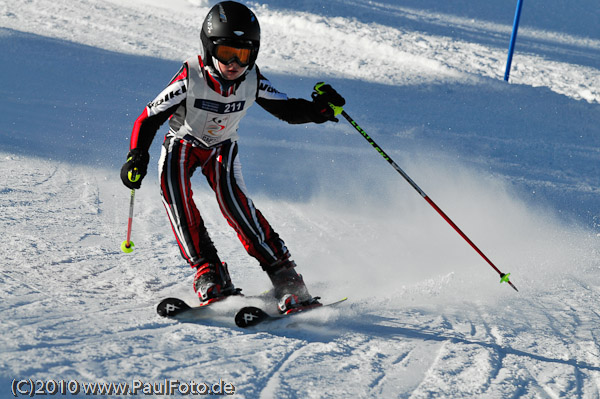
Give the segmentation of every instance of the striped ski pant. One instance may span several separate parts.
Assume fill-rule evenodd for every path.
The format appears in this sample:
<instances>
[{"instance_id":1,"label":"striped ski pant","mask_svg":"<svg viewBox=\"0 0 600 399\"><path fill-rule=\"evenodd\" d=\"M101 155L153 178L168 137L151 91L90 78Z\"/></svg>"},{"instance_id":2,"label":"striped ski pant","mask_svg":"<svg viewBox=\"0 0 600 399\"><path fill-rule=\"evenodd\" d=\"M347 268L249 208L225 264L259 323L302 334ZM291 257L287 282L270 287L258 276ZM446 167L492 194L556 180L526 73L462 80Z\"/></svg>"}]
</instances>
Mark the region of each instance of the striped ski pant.
<instances>
[{"instance_id":1,"label":"striped ski pant","mask_svg":"<svg viewBox=\"0 0 600 399\"><path fill-rule=\"evenodd\" d=\"M257 259L264 270L272 270L287 262L290 256L286 246L248 196L241 172L241 164L238 158L238 149L237 142L228 141L209 149L195 146L189 141L168 134L165 139L159 164L159 170L162 199L182 255L192 267L208 262L221 264L216 249L206 229L200 213L194 201L190 180L196 169L200 168L216 196L220 210L230 225L236 232L248 254Z\"/></svg>"}]
</instances>

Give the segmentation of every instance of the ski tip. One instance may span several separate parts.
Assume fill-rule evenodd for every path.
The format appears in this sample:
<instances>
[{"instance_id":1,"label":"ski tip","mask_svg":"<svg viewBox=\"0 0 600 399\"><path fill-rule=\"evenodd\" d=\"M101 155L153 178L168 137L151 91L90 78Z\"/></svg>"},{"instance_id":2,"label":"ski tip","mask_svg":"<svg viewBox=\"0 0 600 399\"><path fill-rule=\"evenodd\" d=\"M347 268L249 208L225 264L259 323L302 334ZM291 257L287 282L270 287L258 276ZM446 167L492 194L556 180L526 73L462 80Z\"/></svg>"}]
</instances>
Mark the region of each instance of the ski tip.
<instances>
[{"instance_id":1,"label":"ski tip","mask_svg":"<svg viewBox=\"0 0 600 399\"><path fill-rule=\"evenodd\" d=\"M182 312L191 308L188 304L184 301L178 298L166 298L161 301L157 306L156 310L159 315L163 317L173 317Z\"/></svg>"},{"instance_id":2,"label":"ski tip","mask_svg":"<svg viewBox=\"0 0 600 399\"><path fill-rule=\"evenodd\" d=\"M272 317L265 312L261 309L257 307L249 306L250 307L245 307L239 310L235 316L235 324L241 328L245 328L253 326L267 319Z\"/></svg>"}]
</instances>

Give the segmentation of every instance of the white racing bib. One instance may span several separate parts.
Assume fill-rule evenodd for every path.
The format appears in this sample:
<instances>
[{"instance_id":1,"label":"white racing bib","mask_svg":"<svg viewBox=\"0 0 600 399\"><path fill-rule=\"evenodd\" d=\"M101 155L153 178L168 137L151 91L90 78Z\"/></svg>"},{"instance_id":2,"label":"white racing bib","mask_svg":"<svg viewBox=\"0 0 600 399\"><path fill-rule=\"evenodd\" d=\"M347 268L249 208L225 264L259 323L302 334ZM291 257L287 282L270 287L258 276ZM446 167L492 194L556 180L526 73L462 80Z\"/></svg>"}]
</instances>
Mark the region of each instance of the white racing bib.
<instances>
[{"instance_id":1,"label":"white racing bib","mask_svg":"<svg viewBox=\"0 0 600 399\"><path fill-rule=\"evenodd\" d=\"M210 88L205 80L198 57L192 57L186 61L188 68L188 76L187 99L184 120L173 121L171 125L173 132L179 137L192 136L205 146L210 147L227 140L235 141L238 137L237 132L241 119L245 116L248 108L255 102L258 86L258 81L255 67L249 71L244 80L233 94L225 97ZM172 118L181 118L181 114L177 111ZM179 125L181 126L176 130L172 127Z\"/></svg>"}]
</instances>

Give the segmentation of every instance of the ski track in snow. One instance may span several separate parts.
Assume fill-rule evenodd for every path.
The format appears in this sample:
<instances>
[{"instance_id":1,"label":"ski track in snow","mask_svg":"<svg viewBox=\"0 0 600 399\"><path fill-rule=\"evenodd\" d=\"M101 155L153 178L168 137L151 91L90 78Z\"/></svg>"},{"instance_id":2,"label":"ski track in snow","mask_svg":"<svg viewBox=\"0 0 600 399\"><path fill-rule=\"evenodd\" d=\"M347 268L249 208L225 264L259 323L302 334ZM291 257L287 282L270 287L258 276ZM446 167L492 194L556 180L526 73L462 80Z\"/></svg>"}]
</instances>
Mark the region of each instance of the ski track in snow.
<instances>
[{"instance_id":1,"label":"ski track in snow","mask_svg":"<svg viewBox=\"0 0 600 399\"><path fill-rule=\"evenodd\" d=\"M600 359L597 327L600 315L586 304L599 302L600 285L595 277L584 282L567 277L547 291L502 296L502 300L463 304L443 289L424 303L418 299L436 291L418 294L398 293L398 298L378 295L369 302L352 301L343 309L297 316L306 322L248 332L232 328L232 319L198 324L170 322L154 315L155 298L172 289L184 293L191 278L175 254L161 248L166 226L158 230L154 224L164 216L154 197L140 194L139 213L134 225L140 239L135 258L119 254L119 244L124 234L122 219L126 193L118 189L118 183L101 172L81 187L67 164L40 160L34 166L28 158L3 154L1 168L8 173L2 193L2 231L12 232L1 245L6 258L0 277L5 288L2 292L2 376L5 387L12 377L61 378L88 381L127 381L139 378L158 381L168 378L234 382L240 397L274 398L365 397L404 397L409 398L450 397L593 397L599 393ZM298 227L308 211L292 203L283 205L293 215L290 223ZM308 223L312 235L330 234L331 223ZM217 209L209 212L210 218L218 218ZM156 252L142 249L146 247L158 247ZM230 249L242 257L242 249Z\"/></svg>"},{"instance_id":2,"label":"ski track in snow","mask_svg":"<svg viewBox=\"0 0 600 399\"><path fill-rule=\"evenodd\" d=\"M340 185L324 180L328 190L308 190L306 202L256 195L254 200L285 239L311 288L329 300L351 296L342 307L300 315L276 325L246 331L234 327L231 316L244 300L215 307L223 316L199 323L159 319L154 308L159 298L174 295L193 302L192 273L182 262L151 175L136 195L133 255L122 255L119 244L125 238L128 194L116 177L119 168L69 162L71 146L55 159L9 150L16 145L0 135L0 211L2 266L0 270L0 397L8 396L13 378L117 382L175 380L214 383L221 379L235 385L238 398L600 398L600 246L597 234L512 198L505 178L552 193L563 192L574 207L598 194L598 150L588 124L595 124L600 100L599 39L524 27L511 77L518 101L543 101L539 108L527 104L533 121L565 119L566 128L546 139L544 133L529 127L517 139L500 131L445 131L441 140L435 131L407 123L389 134L400 142L391 149L441 201L493 259L511 267L520 294L498 284L485 264L405 187L385 190L378 187L389 180L387 165L360 172ZM351 10L349 17L315 12L322 4L306 0L290 11L274 2L252 3L262 24L265 38L259 62L280 79L334 79L343 84L356 104L363 98L349 89L357 85L373 93L392 86L421 93L443 96L462 85L491 94L507 92L492 82L502 75L511 20L503 24L381 2L335 0L328 6ZM179 61L198 48L198 26L212 2L173 0L168 10L159 0L103 1L30 0L0 5L0 27L66 40L112 51ZM249 125L267 132L244 142L252 152L261 147L291 163L267 172L285 177L311 173L294 169L295 162L310 150L318 155L298 163L323 167L330 159L347 166L373 149L338 146L335 140L347 126L329 127L320 147L306 139L271 139L269 129L294 129L248 114ZM232 267L232 276L249 295L268 288L267 278L246 254L215 205L213 195L199 183L194 191L213 239ZM433 136L450 155L411 159L414 141ZM474 141L467 167L453 159L452 148ZM22 134L25 140L36 140L3 119L1 134ZM21 94L3 92L18 116ZM373 122L375 134L390 131L359 109L358 116ZM464 170L469 166L496 171L489 177ZM51 124L43 129L27 114L36 133L61 129ZM565 104L569 111L553 119L543 109L558 110ZM39 100L64 108L69 99ZM446 118L455 117L452 106L439 110ZM114 104L95 101L116 116ZM1 39L23 37L5 29ZM526 90L530 87L546 87L549 93ZM505 117L512 103L497 111ZM53 121L50 110L39 119ZM395 105L382 108L392 115ZM564 158L548 156L563 151ZM135 95L148 95L143 87Z\"/></svg>"}]
</instances>

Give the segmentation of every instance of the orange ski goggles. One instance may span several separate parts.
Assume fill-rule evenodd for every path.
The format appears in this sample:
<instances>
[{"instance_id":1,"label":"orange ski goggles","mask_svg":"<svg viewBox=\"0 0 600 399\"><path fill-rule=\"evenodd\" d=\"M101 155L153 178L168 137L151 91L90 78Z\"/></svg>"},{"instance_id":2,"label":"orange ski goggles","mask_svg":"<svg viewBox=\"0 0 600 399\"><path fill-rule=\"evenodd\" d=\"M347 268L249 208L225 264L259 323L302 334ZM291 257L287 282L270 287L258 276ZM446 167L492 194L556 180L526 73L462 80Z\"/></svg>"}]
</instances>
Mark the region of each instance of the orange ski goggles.
<instances>
[{"instance_id":1,"label":"orange ski goggles","mask_svg":"<svg viewBox=\"0 0 600 399\"><path fill-rule=\"evenodd\" d=\"M215 47L214 55L217 60L226 65L227 65L235 61L241 66L244 67L249 65L251 61L254 50L250 48L238 48L230 46L223 44L217 44Z\"/></svg>"}]
</instances>

